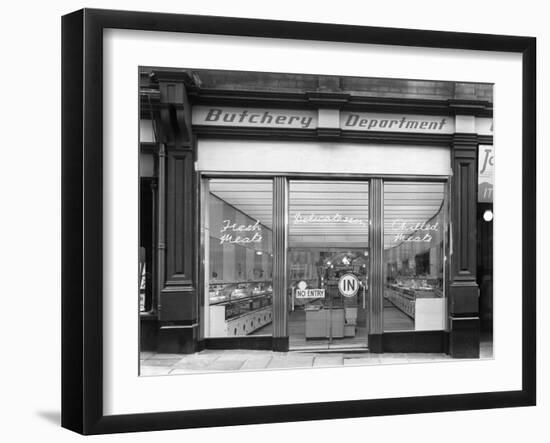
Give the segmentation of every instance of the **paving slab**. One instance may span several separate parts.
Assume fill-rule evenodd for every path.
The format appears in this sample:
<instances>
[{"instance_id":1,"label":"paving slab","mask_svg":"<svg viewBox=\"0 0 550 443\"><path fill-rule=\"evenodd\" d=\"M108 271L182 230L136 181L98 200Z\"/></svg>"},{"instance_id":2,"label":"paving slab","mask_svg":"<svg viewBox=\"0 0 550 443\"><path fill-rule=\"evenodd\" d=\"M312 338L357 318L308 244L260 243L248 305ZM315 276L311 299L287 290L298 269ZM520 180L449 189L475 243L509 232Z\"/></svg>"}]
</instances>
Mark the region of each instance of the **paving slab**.
<instances>
[{"instance_id":1,"label":"paving slab","mask_svg":"<svg viewBox=\"0 0 550 443\"><path fill-rule=\"evenodd\" d=\"M382 353L377 355L381 358L386 358L384 357L390 358L399 359L397 358L405 359L405 361L410 353L395 353L391 352L393 353Z\"/></svg>"},{"instance_id":2,"label":"paving slab","mask_svg":"<svg viewBox=\"0 0 550 443\"><path fill-rule=\"evenodd\" d=\"M344 358L343 362L345 366L358 366L375 365L379 365L381 360L377 357L360 357L358 358Z\"/></svg>"},{"instance_id":3,"label":"paving slab","mask_svg":"<svg viewBox=\"0 0 550 443\"><path fill-rule=\"evenodd\" d=\"M155 353L149 357L148 356L148 360L150 358L158 360L166 359L167 360L181 359L181 358L185 357L186 354L182 354L170 353L171 354L165 353Z\"/></svg>"},{"instance_id":4,"label":"paving slab","mask_svg":"<svg viewBox=\"0 0 550 443\"><path fill-rule=\"evenodd\" d=\"M207 370L203 369L193 369L179 368L175 368L170 370L169 375L175 375L196 374L203 374L208 372Z\"/></svg>"},{"instance_id":5,"label":"paving slab","mask_svg":"<svg viewBox=\"0 0 550 443\"><path fill-rule=\"evenodd\" d=\"M222 371L230 371L239 370L243 366L244 362L243 360L225 360L221 361L217 359L203 368L207 371L217 370Z\"/></svg>"},{"instance_id":6,"label":"paving slab","mask_svg":"<svg viewBox=\"0 0 550 443\"><path fill-rule=\"evenodd\" d=\"M407 355L407 359L408 363L428 363L445 361L449 360L449 357L443 354L418 353L411 353Z\"/></svg>"},{"instance_id":7,"label":"paving slab","mask_svg":"<svg viewBox=\"0 0 550 443\"><path fill-rule=\"evenodd\" d=\"M188 354L181 356L176 361L167 359L163 361L170 362L172 369L201 370L205 369L220 357L221 353L202 353ZM146 360L145 363L147 363L152 360Z\"/></svg>"},{"instance_id":8,"label":"paving slab","mask_svg":"<svg viewBox=\"0 0 550 443\"><path fill-rule=\"evenodd\" d=\"M410 363L421 362L434 362L450 360L449 356L445 354L420 353L407 353L407 358Z\"/></svg>"},{"instance_id":9,"label":"paving slab","mask_svg":"<svg viewBox=\"0 0 550 443\"><path fill-rule=\"evenodd\" d=\"M380 364L407 364L411 362L406 358L402 357L400 357L396 358L385 356L387 357L380 357Z\"/></svg>"},{"instance_id":10,"label":"paving slab","mask_svg":"<svg viewBox=\"0 0 550 443\"><path fill-rule=\"evenodd\" d=\"M189 354L184 356L179 360L182 361L202 361L211 362L223 356L223 354Z\"/></svg>"},{"instance_id":11,"label":"paving slab","mask_svg":"<svg viewBox=\"0 0 550 443\"><path fill-rule=\"evenodd\" d=\"M148 366L142 365L140 369L140 376L151 376L168 375L170 371L171 367L155 366Z\"/></svg>"},{"instance_id":12,"label":"paving slab","mask_svg":"<svg viewBox=\"0 0 550 443\"><path fill-rule=\"evenodd\" d=\"M335 367L343 365L343 355L318 355L314 357L313 366L315 367Z\"/></svg>"},{"instance_id":13,"label":"paving slab","mask_svg":"<svg viewBox=\"0 0 550 443\"><path fill-rule=\"evenodd\" d=\"M240 370L249 370L266 369L273 358L272 356L264 356L262 357L257 357L253 359L246 360Z\"/></svg>"},{"instance_id":14,"label":"paving slab","mask_svg":"<svg viewBox=\"0 0 550 443\"><path fill-rule=\"evenodd\" d=\"M314 356L308 356L287 355L283 356L274 356L272 360L269 363L267 369L283 368L292 368L313 367L313 362Z\"/></svg>"},{"instance_id":15,"label":"paving slab","mask_svg":"<svg viewBox=\"0 0 550 443\"><path fill-rule=\"evenodd\" d=\"M265 359L266 356L271 357L272 351L255 351L251 350L249 351L240 351L232 353L228 353L220 355L217 360L219 361L232 360L246 360Z\"/></svg>"},{"instance_id":16,"label":"paving slab","mask_svg":"<svg viewBox=\"0 0 550 443\"><path fill-rule=\"evenodd\" d=\"M172 369L199 370L204 370L214 363L217 360L215 359L186 359L182 360L173 366Z\"/></svg>"},{"instance_id":17,"label":"paving slab","mask_svg":"<svg viewBox=\"0 0 550 443\"><path fill-rule=\"evenodd\" d=\"M198 355L218 355L218 356L223 354L228 353L234 352L234 350L228 349L229 350L221 349L205 349L201 351L195 354ZM239 350L238 350L236 351L241 351Z\"/></svg>"},{"instance_id":18,"label":"paving slab","mask_svg":"<svg viewBox=\"0 0 550 443\"><path fill-rule=\"evenodd\" d=\"M192 354L162 354L151 352L142 352L140 362L143 375L159 375L168 373L172 374L215 371L228 371L297 368L350 366L384 364L415 363L446 361L453 360L450 356L445 354L425 353L387 353L377 354L365 352L339 352L335 353L295 351L289 352L275 352L268 350L214 350L211 349ZM492 358L492 344L484 344L480 350L481 358Z\"/></svg>"},{"instance_id":19,"label":"paving slab","mask_svg":"<svg viewBox=\"0 0 550 443\"><path fill-rule=\"evenodd\" d=\"M181 357L180 357L176 359L163 359L151 358L144 361L142 365L151 366L161 366L170 367L178 363L181 359Z\"/></svg>"}]
</instances>

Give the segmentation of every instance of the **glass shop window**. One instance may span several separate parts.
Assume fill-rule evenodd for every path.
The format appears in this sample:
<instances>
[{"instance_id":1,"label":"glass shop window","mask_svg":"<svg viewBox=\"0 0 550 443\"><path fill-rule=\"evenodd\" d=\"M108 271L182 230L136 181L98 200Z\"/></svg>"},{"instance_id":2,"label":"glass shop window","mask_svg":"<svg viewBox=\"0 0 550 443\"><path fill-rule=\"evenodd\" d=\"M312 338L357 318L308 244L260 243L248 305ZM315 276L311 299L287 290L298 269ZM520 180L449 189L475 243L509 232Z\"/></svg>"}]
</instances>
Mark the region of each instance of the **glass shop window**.
<instances>
[{"instance_id":1,"label":"glass shop window","mask_svg":"<svg viewBox=\"0 0 550 443\"><path fill-rule=\"evenodd\" d=\"M203 181L204 209L204 238L205 258L204 263L205 287L208 291L205 295L205 336L216 337L258 335L272 335L272 275L273 269L272 224L273 180L229 179L210 179Z\"/></svg>"},{"instance_id":2,"label":"glass shop window","mask_svg":"<svg viewBox=\"0 0 550 443\"><path fill-rule=\"evenodd\" d=\"M445 183L410 182L385 182L384 187L384 246L383 257L385 274L383 308L384 331L433 330L442 330L446 328L445 267L446 260L445 256L447 232L447 218L446 187Z\"/></svg>"}]
</instances>

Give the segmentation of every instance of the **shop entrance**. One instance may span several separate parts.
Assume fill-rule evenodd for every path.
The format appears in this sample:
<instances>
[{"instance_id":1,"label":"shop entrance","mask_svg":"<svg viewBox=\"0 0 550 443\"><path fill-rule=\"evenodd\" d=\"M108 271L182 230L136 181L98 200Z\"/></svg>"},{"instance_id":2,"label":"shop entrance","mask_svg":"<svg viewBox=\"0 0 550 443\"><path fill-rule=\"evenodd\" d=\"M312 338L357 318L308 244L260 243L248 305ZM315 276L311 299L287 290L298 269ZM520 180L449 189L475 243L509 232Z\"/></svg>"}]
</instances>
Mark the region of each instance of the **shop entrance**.
<instances>
[{"instance_id":1,"label":"shop entrance","mask_svg":"<svg viewBox=\"0 0 550 443\"><path fill-rule=\"evenodd\" d=\"M365 181L307 180L290 180L288 206L288 245L287 260L288 266L287 293L289 349L330 349L367 348L368 317L369 223L369 183Z\"/></svg>"}]
</instances>

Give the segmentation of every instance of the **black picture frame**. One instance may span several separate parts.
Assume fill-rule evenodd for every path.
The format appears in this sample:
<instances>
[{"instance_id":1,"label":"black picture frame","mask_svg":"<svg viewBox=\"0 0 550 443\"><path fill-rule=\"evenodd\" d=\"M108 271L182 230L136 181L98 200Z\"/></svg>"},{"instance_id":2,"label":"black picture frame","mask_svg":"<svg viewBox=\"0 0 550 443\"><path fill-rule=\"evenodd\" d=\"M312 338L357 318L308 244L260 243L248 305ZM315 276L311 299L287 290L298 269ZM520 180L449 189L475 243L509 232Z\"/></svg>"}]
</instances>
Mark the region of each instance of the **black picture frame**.
<instances>
[{"instance_id":1,"label":"black picture frame","mask_svg":"<svg viewBox=\"0 0 550 443\"><path fill-rule=\"evenodd\" d=\"M84 9L64 16L62 20L62 426L83 434L96 434L341 418L526 406L536 404L536 68L536 38L525 37L417 30L205 16ZM523 166L522 189L523 200L522 229L522 389L512 391L298 404L105 416L103 411L102 274L103 260L102 175L103 31L107 28L308 40L509 52L522 54L522 152Z\"/></svg>"}]
</instances>

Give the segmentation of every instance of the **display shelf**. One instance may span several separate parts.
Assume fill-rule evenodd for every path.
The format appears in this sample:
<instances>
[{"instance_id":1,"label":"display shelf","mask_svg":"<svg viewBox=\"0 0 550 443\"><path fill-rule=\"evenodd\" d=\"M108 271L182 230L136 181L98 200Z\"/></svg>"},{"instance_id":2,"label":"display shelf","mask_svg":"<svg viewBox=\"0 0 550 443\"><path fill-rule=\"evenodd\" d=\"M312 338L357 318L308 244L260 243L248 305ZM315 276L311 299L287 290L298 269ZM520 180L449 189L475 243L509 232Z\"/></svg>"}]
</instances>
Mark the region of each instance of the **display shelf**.
<instances>
[{"instance_id":1,"label":"display shelf","mask_svg":"<svg viewBox=\"0 0 550 443\"><path fill-rule=\"evenodd\" d=\"M228 316L229 305L223 304L219 305L210 306L210 337L217 337L247 335L268 324L272 321L272 309L271 304L255 309L249 310L233 315L234 311L230 312Z\"/></svg>"},{"instance_id":2,"label":"display shelf","mask_svg":"<svg viewBox=\"0 0 550 443\"><path fill-rule=\"evenodd\" d=\"M272 287L270 281L246 281L242 282L211 283L209 290L210 336L215 337L247 335L264 326L272 321Z\"/></svg>"},{"instance_id":3,"label":"display shelf","mask_svg":"<svg viewBox=\"0 0 550 443\"><path fill-rule=\"evenodd\" d=\"M232 336L247 335L272 322L272 310L270 305L269 307L252 311L238 317L234 318L226 322L225 332L224 336Z\"/></svg>"},{"instance_id":4,"label":"display shelf","mask_svg":"<svg viewBox=\"0 0 550 443\"><path fill-rule=\"evenodd\" d=\"M420 298L442 298L443 294L442 290L433 286L424 285L416 287L410 286L403 286L402 284L392 283L387 285L384 295L385 298L390 301L393 305L412 318L415 319L416 315L416 300ZM418 284L418 280L423 282L427 279L412 278L410 279L414 284Z\"/></svg>"},{"instance_id":5,"label":"display shelf","mask_svg":"<svg viewBox=\"0 0 550 443\"><path fill-rule=\"evenodd\" d=\"M271 295L273 291L261 291L263 292L256 293L252 295L236 296L231 296L227 298L212 301L212 297L210 300L210 306L237 302L257 299L267 295Z\"/></svg>"},{"instance_id":6,"label":"display shelf","mask_svg":"<svg viewBox=\"0 0 550 443\"><path fill-rule=\"evenodd\" d=\"M405 292L402 287L399 291L390 287L386 289L384 296L387 299L396 307L410 317L414 319L415 317L415 298L414 293Z\"/></svg>"},{"instance_id":7,"label":"display shelf","mask_svg":"<svg viewBox=\"0 0 550 443\"><path fill-rule=\"evenodd\" d=\"M209 284L209 304L211 305L261 296L272 293L271 281L260 281L215 282Z\"/></svg>"}]
</instances>

